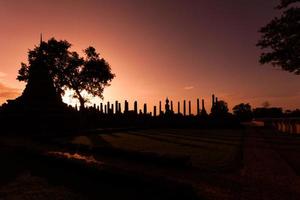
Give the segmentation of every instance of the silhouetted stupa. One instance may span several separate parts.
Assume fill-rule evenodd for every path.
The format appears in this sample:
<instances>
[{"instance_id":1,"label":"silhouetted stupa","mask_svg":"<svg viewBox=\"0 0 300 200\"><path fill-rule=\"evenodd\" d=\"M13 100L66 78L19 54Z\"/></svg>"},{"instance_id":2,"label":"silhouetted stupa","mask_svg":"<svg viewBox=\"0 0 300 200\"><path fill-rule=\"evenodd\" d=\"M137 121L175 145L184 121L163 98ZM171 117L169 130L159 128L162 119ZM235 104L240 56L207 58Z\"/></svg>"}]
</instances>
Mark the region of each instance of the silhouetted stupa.
<instances>
[{"instance_id":1,"label":"silhouetted stupa","mask_svg":"<svg viewBox=\"0 0 300 200\"><path fill-rule=\"evenodd\" d=\"M7 109L12 109L15 111L44 112L53 112L62 111L60 110L67 106L62 101L60 94L56 90L54 86L53 81L49 73L48 67L46 63L45 53L43 49L44 44L41 37L40 45L38 48L38 55L36 56L36 60L33 61L29 69L29 76L27 84L21 96L14 100L9 100L7 105Z\"/></svg>"}]
</instances>

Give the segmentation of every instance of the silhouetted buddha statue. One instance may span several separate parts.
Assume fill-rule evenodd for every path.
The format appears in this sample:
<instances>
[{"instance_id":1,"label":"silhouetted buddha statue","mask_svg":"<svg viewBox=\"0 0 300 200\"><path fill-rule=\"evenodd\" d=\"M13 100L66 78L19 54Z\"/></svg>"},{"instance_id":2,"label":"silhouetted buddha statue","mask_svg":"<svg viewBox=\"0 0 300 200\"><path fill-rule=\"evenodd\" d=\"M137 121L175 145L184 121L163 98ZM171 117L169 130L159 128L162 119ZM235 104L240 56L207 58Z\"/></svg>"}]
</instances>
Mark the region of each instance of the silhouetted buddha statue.
<instances>
[{"instance_id":1,"label":"silhouetted buddha statue","mask_svg":"<svg viewBox=\"0 0 300 200\"><path fill-rule=\"evenodd\" d=\"M169 100L170 99L166 98L165 109L165 113L166 115L173 114L171 110L170 109Z\"/></svg>"},{"instance_id":2,"label":"silhouetted buddha statue","mask_svg":"<svg viewBox=\"0 0 300 200\"><path fill-rule=\"evenodd\" d=\"M170 99L166 98L165 111L165 112L169 112L170 111L169 100Z\"/></svg>"}]
</instances>

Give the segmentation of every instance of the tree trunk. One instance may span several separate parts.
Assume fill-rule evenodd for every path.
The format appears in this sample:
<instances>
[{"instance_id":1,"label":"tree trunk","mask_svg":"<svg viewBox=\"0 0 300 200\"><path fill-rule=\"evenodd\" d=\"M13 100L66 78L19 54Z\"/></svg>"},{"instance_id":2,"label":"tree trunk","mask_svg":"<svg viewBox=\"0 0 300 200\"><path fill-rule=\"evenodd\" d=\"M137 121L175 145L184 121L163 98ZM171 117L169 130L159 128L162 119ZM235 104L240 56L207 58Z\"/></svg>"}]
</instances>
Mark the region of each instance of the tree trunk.
<instances>
[{"instance_id":1,"label":"tree trunk","mask_svg":"<svg viewBox=\"0 0 300 200\"><path fill-rule=\"evenodd\" d=\"M85 101L80 95L79 99L80 105L80 110L82 110L86 107L84 105Z\"/></svg>"},{"instance_id":2,"label":"tree trunk","mask_svg":"<svg viewBox=\"0 0 300 200\"><path fill-rule=\"evenodd\" d=\"M83 110L85 107L84 108L85 100L82 96L78 90L75 90L76 93L79 101L80 103L80 110Z\"/></svg>"}]
</instances>

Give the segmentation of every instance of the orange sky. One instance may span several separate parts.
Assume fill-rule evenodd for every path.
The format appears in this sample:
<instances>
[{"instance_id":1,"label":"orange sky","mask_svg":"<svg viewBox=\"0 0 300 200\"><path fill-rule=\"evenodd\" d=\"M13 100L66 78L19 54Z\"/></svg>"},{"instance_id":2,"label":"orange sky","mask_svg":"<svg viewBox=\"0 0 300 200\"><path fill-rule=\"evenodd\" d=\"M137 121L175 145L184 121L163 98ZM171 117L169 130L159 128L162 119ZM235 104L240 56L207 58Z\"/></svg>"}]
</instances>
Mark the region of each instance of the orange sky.
<instances>
[{"instance_id":1,"label":"orange sky","mask_svg":"<svg viewBox=\"0 0 300 200\"><path fill-rule=\"evenodd\" d=\"M229 1L179 0L113 0L109 1L77 0L51 0L47 1L29 0L20 1L16 0L0 0L0 104L16 96L24 89L24 83L17 82L16 78L20 63L27 60L27 51L39 42L39 33L43 33L45 39L52 37L59 39L65 39L73 44L73 50L80 51L90 45L94 46L110 64L116 76L111 86L105 90L104 101L118 100L123 102L126 98L132 105L134 100L138 100L140 104L147 102L152 107L167 96L175 101L189 99L195 102L198 97L207 99L207 110L211 104L209 96L213 93L228 102L230 107L242 102L248 102L254 106L259 106L265 101L269 101L272 106L278 106L292 109L300 107L300 77L268 66L260 66L257 61L260 51L254 46L259 37L257 30L277 14L273 9L277 1L273 0L266 2L260 0L244 1L237 0Z\"/></svg>"}]
</instances>

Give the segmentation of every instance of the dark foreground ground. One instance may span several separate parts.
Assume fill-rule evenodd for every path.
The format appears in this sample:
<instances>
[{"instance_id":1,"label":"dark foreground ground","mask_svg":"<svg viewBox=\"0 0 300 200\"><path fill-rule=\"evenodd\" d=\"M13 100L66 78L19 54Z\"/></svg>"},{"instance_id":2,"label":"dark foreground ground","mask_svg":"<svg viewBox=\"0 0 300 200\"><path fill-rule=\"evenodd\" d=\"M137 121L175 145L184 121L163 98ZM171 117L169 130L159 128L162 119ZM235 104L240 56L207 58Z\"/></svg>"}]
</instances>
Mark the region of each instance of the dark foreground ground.
<instances>
[{"instance_id":1,"label":"dark foreground ground","mask_svg":"<svg viewBox=\"0 0 300 200\"><path fill-rule=\"evenodd\" d=\"M2 137L0 141L0 154L1 158L0 171L0 199L103 199L300 199L300 135L287 135L261 127L249 126L242 129L223 130L178 129L138 130L96 130L92 134L73 137L45 138L35 137L30 139L18 137Z\"/></svg>"}]
</instances>

